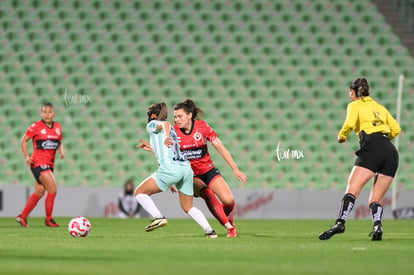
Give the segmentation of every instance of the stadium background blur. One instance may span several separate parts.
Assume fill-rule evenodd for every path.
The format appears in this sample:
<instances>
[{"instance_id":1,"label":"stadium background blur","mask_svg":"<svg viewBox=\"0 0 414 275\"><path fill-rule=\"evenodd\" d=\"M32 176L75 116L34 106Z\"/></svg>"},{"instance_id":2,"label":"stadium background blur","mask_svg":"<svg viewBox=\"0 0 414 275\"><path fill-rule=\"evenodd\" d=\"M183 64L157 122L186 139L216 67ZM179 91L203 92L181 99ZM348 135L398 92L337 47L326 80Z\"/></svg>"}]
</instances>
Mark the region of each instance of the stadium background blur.
<instances>
[{"instance_id":1,"label":"stadium background blur","mask_svg":"<svg viewBox=\"0 0 414 275\"><path fill-rule=\"evenodd\" d=\"M165 101L171 109L174 104L188 97L193 99L205 112L205 119L216 131L249 179L248 188L343 190L358 143L353 133L348 143L339 145L336 141L336 135L344 119L350 82L357 77L367 77L374 98L380 100L395 116L398 78L401 73L405 76L401 118L400 167L398 174L398 190L414 190L414 175L411 168L414 137L414 58L373 1L364 0L296 1L218 1L159 0L127 1L57 1L5 1L0 4L0 123L2 131L0 138L0 184L33 185L33 178L24 163L19 141L27 127L38 119L41 103L51 101L64 131L65 160L56 160L56 177L59 186L108 186L121 187L127 178L141 179L156 169L155 159L136 149L137 138L146 138L146 108L150 103ZM212 148L213 159L233 189L239 186L230 169ZM411 7L411 13L405 19L412 29L412 0L388 1L395 14ZM289 157L278 160L278 152ZM303 152L296 158L291 152Z\"/></svg>"}]
</instances>

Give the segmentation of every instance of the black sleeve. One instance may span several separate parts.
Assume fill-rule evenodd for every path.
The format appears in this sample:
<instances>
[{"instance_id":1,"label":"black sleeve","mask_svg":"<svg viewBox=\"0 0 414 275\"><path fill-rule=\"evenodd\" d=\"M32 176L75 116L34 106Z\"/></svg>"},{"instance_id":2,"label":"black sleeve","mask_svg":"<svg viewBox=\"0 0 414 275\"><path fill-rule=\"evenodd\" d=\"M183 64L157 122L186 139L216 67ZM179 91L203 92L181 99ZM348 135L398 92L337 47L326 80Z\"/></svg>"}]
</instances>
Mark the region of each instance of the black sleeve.
<instances>
[{"instance_id":1,"label":"black sleeve","mask_svg":"<svg viewBox=\"0 0 414 275\"><path fill-rule=\"evenodd\" d=\"M123 207L122 202L120 197L118 200L118 203L120 211L122 211L124 214L129 215L129 214Z\"/></svg>"}]
</instances>

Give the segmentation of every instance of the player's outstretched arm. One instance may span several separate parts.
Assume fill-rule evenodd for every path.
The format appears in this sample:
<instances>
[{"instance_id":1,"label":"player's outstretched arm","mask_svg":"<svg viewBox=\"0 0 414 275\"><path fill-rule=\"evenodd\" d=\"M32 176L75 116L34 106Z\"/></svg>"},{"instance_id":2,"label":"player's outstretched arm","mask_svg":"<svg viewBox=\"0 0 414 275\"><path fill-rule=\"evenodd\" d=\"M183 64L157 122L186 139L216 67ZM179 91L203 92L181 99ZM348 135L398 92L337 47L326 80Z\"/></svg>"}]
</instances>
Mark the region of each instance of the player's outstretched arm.
<instances>
[{"instance_id":1,"label":"player's outstretched arm","mask_svg":"<svg viewBox=\"0 0 414 275\"><path fill-rule=\"evenodd\" d=\"M147 141L139 139L138 141L141 143L139 144L135 147L140 148L146 151L151 152L152 152L152 150L149 143Z\"/></svg>"},{"instance_id":2,"label":"player's outstretched arm","mask_svg":"<svg viewBox=\"0 0 414 275\"><path fill-rule=\"evenodd\" d=\"M215 138L211 143L213 146L233 170L234 176L240 181L245 184L247 184L247 180L248 180L247 176L241 171L239 169L237 165L229 152L226 148L218 138Z\"/></svg>"}]
</instances>

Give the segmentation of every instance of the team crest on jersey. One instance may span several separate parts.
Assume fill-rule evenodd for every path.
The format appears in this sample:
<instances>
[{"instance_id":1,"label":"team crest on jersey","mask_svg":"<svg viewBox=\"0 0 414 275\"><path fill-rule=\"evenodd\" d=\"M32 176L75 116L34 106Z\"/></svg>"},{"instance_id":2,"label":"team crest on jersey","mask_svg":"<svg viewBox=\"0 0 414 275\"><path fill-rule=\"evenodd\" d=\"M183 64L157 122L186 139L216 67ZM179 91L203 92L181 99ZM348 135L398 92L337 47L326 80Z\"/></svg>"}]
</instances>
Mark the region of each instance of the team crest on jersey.
<instances>
[{"instance_id":1,"label":"team crest on jersey","mask_svg":"<svg viewBox=\"0 0 414 275\"><path fill-rule=\"evenodd\" d=\"M56 128L55 131L57 135L61 135L61 133L60 128Z\"/></svg>"},{"instance_id":2,"label":"team crest on jersey","mask_svg":"<svg viewBox=\"0 0 414 275\"><path fill-rule=\"evenodd\" d=\"M196 141L200 141L202 138L202 137L201 133L197 132L194 134L194 138Z\"/></svg>"},{"instance_id":3,"label":"team crest on jersey","mask_svg":"<svg viewBox=\"0 0 414 275\"><path fill-rule=\"evenodd\" d=\"M46 129L42 129L41 132L41 134L46 134Z\"/></svg>"}]
</instances>

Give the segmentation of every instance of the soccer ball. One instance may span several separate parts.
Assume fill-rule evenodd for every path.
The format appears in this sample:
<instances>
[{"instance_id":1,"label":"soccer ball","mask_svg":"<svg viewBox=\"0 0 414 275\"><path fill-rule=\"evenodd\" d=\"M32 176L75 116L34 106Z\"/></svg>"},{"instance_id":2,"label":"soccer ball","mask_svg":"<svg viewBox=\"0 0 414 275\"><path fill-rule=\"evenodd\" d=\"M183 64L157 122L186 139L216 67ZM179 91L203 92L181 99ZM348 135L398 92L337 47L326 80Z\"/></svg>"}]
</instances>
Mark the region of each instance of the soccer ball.
<instances>
[{"instance_id":1,"label":"soccer ball","mask_svg":"<svg viewBox=\"0 0 414 275\"><path fill-rule=\"evenodd\" d=\"M71 220L68 225L68 230L71 236L74 237L86 237L89 233L91 229L91 225L88 219L84 217L80 216L72 219Z\"/></svg>"}]
</instances>

